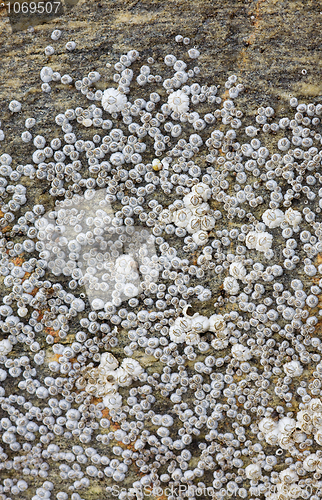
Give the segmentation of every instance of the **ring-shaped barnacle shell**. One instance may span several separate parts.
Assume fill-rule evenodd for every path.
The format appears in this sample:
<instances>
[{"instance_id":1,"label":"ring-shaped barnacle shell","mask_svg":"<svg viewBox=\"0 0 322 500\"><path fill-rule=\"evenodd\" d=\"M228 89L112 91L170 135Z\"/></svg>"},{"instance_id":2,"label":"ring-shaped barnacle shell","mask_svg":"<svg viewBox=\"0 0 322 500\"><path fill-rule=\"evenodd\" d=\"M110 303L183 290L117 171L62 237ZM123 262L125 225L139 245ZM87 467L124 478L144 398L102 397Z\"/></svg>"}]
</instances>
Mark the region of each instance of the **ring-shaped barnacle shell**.
<instances>
[{"instance_id":1,"label":"ring-shaped barnacle shell","mask_svg":"<svg viewBox=\"0 0 322 500\"><path fill-rule=\"evenodd\" d=\"M108 88L103 92L102 101L102 106L104 110L110 113L115 113L119 112L123 110L127 102L127 97L118 90L114 88Z\"/></svg>"},{"instance_id":2,"label":"ring-shaped barnacle shell","mask_svg":"<svg viewBox=\"0 0 322 500\"><path fill-rule=\"evenodd\" d=\"M242 263L238 262L234 262L230 265L229 270L229 274L230 272L231 276L237 279L241 279L245 277L247 272L245 267Z\"/></svg>"},{"instance_id":3,"label":"ring-shaped barnacle shell","mask_svg":"<svg viewBox=\"0 0 322 500\"><path fill-rule=\"evenodd\" d=\"M186 227L187 231L191 233L195 233L200 230L201 225L201 221L200 217L196 216L191 216L191 217Z\"/></svg>"},{"instance_id":4,"label":"ring-shaped barnacle shell","mask_svg":"<svg viewBox=\"0 0 322 500\"><path fill-rule=\"evenodd\" d=\"M168 98L168 104L171 110L177 112L181 114L187 112L189 108L189 98L187 94L181 90L177 90L177 91L171 93Z\"/></svg>"},{"instance_id":5,"label":"ring-shaped barnacle shell","mask_svg":"<svg viewBox=\"0 0 322 500\"><path fill-rule=\"evenodd\" d=\"M237 278L231 277L233 276L229 276L227 277L226 277L223 283L223 287L225 291L231 295L234 295L238 293L240 287L236 279Z\"/></svg>"},{"instance_id":6,"label":"ring-shaped barnacle shell","mask_svg":"<svg viewBox=\"0 0 322 500\"><path fill-rule=\"evenodd\" d=\"M176 226L184 228L187 227L190 221L192 215L192 211L190 209L186 208L182 208L182 209L176 211L173 215L173 221Z\"/></svg>"},{"instance_id":7,"label":"ring-shaped barnacle shell","mask_svg":"<svg viewBox=\"0 0 322 500\"><path fill-rule=\"evenodd\" d=\"M209 331L216 333L225 329L226 327L226 321L225 321L223 316L219 314L213 314L209 319Z\"/></svg>"},{"instance_id":8,"label":"ring-shaped barnacle shell","mask_svg":"<svg viewBox=\"0 0 322 500\"><path fill-rule=\"evenodd\" d=\"M193 241L199 246L206 244L208 240L208 234L206 231L200 230L199 230L192 235Z\"/></svg>"},{"instance_id":9,"label":"ring-shaped barnacle shell","mask_svg":"<svg viewBox=\"0 0 322 500\"><path fill-rule=\"evenodd\" d=\"M263 222L270 228L274 228L279 227L282 222L284 221L285 217L284 213L279 209L268 209L263 213L262 218Z\"/></svg>"},{"instance_id":10,"label":"ring-shaped barnacle shell","mask_svg":"<svg viewBox=\"0 0 322 500\"><path fill-rule=\"evenodd\" d=\"M193 192L188 193L183 199L183 201L186 207L192 209L196 208L197 206L202 204L203 202L203 198Z\"/></svg>"}]
</instances>

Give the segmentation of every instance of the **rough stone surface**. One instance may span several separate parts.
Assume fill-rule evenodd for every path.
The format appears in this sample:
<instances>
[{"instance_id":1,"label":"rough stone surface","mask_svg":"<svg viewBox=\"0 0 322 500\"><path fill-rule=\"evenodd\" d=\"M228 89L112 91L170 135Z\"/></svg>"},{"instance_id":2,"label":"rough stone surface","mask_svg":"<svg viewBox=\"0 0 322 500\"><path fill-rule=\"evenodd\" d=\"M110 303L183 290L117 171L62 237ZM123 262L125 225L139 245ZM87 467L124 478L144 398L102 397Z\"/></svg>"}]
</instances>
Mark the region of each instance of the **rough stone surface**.
<instances>
[{"instance_id":1,"label":"rough stone surface","mask_svg":"<svg viewBox=\"0 0 322 500\"><path fill-rule=\"evenodd\" d=\"M74 87L66 88L62 85L55 85L52 98L40 90L39 71L45 64L62 73L69 72L77 80L93 69L102 73L102 83L107 72L106 63L115 64L120 54L137 47L144 58L151 56L158 60L163 59L164 55L178 50L173 38L178 34L190 37L196 47L202 49L202 55L198 62L207 83L223 83L228 75L236 74L247 90L238 101L250 117L257 106L270 104L282 112L290 96L321 102L322 98L321 74L322 66L321 50L322 46L322 7L315 0L290 2L274 0L243 1L229 0L224 2L216 0L172 1L145 0L81 1L62 17L57 18L49 23L36 25L33 32L22 29L13 31L4 7L0 11L0 116L6 136L6 152L14 153L15 161L22 161L32 150L31 145L23 145L20 138L26 113L36 118L38 133L53 135L56 127L52 118L67 107L75 107L80 98ZM59 45L73 39L77 45L76 50L69 54L64 50L57 50L53 56L44 56L44 48L51 43L50 34L54 28L62 29L63 33ZM28 189L28 207L37 202L45 205L47 210L53 208L53 199L49 196L46 186L33 185L33 181L27 179ZM13 97L23 103L24 118L11 114L7 104ZM104 492L97 483L85 497L96 499ZM153 371L157 371L157 364L153 358L139 360L146 366L153 362ZM158 401L160 412L165 401ZM127 483L136 479L132 476L128 476ZM4 294L0 281L0 296ZM118 349L123 349L121 340ZM210 313L205 306L204 313Z\"/></svg>"}]
</instances>

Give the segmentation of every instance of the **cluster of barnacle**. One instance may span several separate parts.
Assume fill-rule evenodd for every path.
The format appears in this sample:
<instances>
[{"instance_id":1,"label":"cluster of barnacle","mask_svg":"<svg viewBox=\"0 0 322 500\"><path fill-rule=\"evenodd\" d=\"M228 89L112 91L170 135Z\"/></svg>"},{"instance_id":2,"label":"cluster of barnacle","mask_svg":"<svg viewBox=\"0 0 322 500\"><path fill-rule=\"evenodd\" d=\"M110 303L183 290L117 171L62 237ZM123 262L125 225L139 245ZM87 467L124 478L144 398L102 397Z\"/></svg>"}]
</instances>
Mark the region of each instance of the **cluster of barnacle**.
<instances>
[{"instance_id":1,"label":"cluster of barnacle","mask_svg":"<svg viewBox=\"0 0 322 500\"><path fill-rule=\"evenodd\" d=\"M196 313L192 316L189 316L184 309L184 316L176 318L169 331L169 336L171 340L177 344L184 343L188 345L192 345L200 343L200 335L208 331L213 332L216 334L217 339L226 339L229 334L229 331L226 327L226 323L222 315L218 314L212 315L209 319L205 316ZM212 346L218 349L224 347L221 342L221 347L217 347L216 340L212 342ZM227 347L228 343L227 341L225 347Z\"/></svg>"},{"instance_id":2,"label":"cluster of barnacle","mask_svg":"<svg viewBox=\"0 0 322 500\"><path fill-rule=\"evenodd\" d=\"M37 235L38 240L37 244L40 257L46 259L48 267L54 275L70 276L69 288L75 289L79 285L85 285L93 309L98 310L106 308L111 304L120 305L122 301L136 297L142 288L158 278L157 264L153 242L150 233L143 229L133 227L127 231L120 226L118 218L114 216L111 206L106 202L101 189L95 197L95 204L88 205L89 195L85 198L75 194L72 199L60 203L58 209L47 213L36 221L35 226L38 230ZM135 305L137 301L132 299L131 305Z\"/></svg>"},{"instance_id":3,"label":"cluster of barnacle","mask_svg":"<svg viewBox=\"0 0 322 500\"><path fill-rule=\"evenodd\" d=\"M280 419L276 422L272 418L266 417L259 422L259 428L263 435L266 442L271 445L278 446L282 449L287 450L291 455L295 457L300 455L299 445L307 446L310 442L309 436L313 434L316 442L321 446L322 426L322 403L320 399L314 398L308 403L299 405L303 408L296 415L296 419L287 417ZM266 496L270 500L277 500L282 496L288 499L295 498L309 497L310 495L305 486L310 485L310 493L313 494L313 488L319 491L319 485L312 483L305 484L300 481L300 477L309 472L313 472L320 475L322 471L322 455L320 451L315 454L306 449L303 462L297 462L279 473L276 483L276 492ZM259 477L261 473L261 463L247 466L246 471L249 478ZM296 373L293 371L292 376L297 376L302 373Z\"/></svg>"},{"instance_id":4,"label":"cluster of barnacle","mask_svg":"<svg viewBox=\"0 0 322 500\"><path fill-rule=\"evenodd\" d=\"M85 388L86 392L96 397L103 397L103 402L106 408L113 409L119 409L122 405L122 397L118 392L118 387L126 387L130 386L134 378L141 374L145 371L136 360L129 358L123 359L121 366L115 357L110 352L104 352L100 358L100 364L95 368L91 368L82 378L77 380L76 385L79 389Z\"/></svg>"},{"instance_id":5,"label":"cluster of barnacle","mask_svg":"<svg viewBox=\"0 0 322 500\"><path fill-rule=\"evenodd\" d=\"M123 500L140 496L140 487L190 487L189 499L198 496L197 488L212 486L214 499L236 494L241 498L263 496L269 500L296 498L307 493L301 481L314 471L313 487L320 488L321 453L311 448L321 442L321 342L314 334L317 323L322 267L317 258L322 249L320 165L322 159L320 125L322 106L289 100L295 117L276 119L273 107L258 107L254 125L244 125L244 115L236 100L243 87L232 74L224 84L229 97L218 95L219 86L203 85L201 70L195 63L200 54L196 48L189 48L187 62L170 53L164 56L166 76L157 73L152 56L141 66L138 50L129 50L115 65L111 84L105 83L104 70L92 71L73 84L84 104L55 115L55 124L61 129L52 137L37 134L37 120L27 116L20 140L32 147L31 159L20 163L7 153L0 155L1 226L5 235L0 241L1 258L0 273L3 286L0 326L4 338L0 340L0 389L1 471L11 471L0 486L0 500L27 490L34 500L56 496L57 500L83 500L93 485ZM40 70L41 90L49 94L56 83L71 85L73 78L49 63ZM39 204L26 208L29 195L26 178L45 185L56 206L50 210ZM20 120L24 105L13 99L8 106L13 118ZM54 45L64 34L56 29L51 36ZM68 40L64 47L71 55L77 44ZM47 46L44 55L55 58L55 47ZM65 484L57 485L55 461ZM27 481L13 478L12 470L21 472ZM294 398L301 398L300 409L295 416ZM132 478L133 465L141 472L134 482ZM126 492L110 486L124 482ZM178 36L176 42L188 45L190 40ZM5 138L6 123L0 132L0 141ZM190 315L187 308L203 308ZM276 454L270 455L270 446L276 446Z\"/></svg>"},{"instance_id":6,"label":"cluster of barnacle","mask_svg":"<svg viewBox=\"0 0 322 500\"><path fill-rule=\"evenodd\" d=\"M272 445L278 444L281 448L291 450L291 453L298 454L295 443L303 443L306 439L308 435L313 434L315 440L320 446L322 441L322 403L320 399L314 398L300 410L296 416L297 420L286 417L276 422L271 418L264 418L259 424L259 429L263 432L266 442Z\"/></svg>"},{"instance_id":7,"label":"cluster of barnacle","mask_svg":"<svg viewBox=\"0 0 322 500\"><path fill-rule=\"evenodd\" d=\"M181 231L177 229L176 234L177 236L181 237L185 236L187 232L191 234L194 242L199 246L206 244L208 240L208 232L214 228L216 219L212 214L209 204L207 202L211 195L211 191L208 185L201 183L193 185L191 192L184 197L181 203L179 201L161 212L159 216L159 220L164 223L174 223L177 228L181 228Z\"/></svg>"}]
</instances>

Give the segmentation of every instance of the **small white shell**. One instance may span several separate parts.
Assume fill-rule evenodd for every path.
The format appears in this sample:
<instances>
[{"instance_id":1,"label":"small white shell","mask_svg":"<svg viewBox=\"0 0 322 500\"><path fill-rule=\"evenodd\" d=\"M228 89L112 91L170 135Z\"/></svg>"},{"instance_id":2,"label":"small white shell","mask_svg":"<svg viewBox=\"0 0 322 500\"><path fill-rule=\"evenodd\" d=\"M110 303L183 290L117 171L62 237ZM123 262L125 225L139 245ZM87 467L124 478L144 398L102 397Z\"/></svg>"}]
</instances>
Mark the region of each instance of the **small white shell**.
<instances>
[{"instance_id":1,"label":"small white shell","mask_svg":"<svg viewBox=\"0 0 322 500\"><path fill-rule=\"evenodd\" d=\"M237 343L232 346L231 352L234 357L235 358L240 361L246 361L250 359L251 359L252 355L250 349L247 347L241 344L239 344Z\"/></svg>"},{"instance_id":2,"label":"small white shell","mask_svg":"<svg viewBox=\"0 0 322 500\"><path fill-rule=\"evenodd\" d=\"M263 222L270 228L274 228L279 227L282 222L284 221L285 217L284 213L281 210L277 209L268 209L263 213L262 218Z\"/></svg>"},{"instance_id":3,"label":"small white shell","mask_svg":"<svg viewBox=\"0 0 322 500\"><path fill-rule=\"evenodd\" d=\"M229 269L230 275L237 279L241 279L246 276L246 269L244 265L239 262L234 262L230 265Z\"/></svg>"},{"instance_id":4,"label":"small white shell","mask_svg":"<svg viewBox=\"0 0 322 500\"><path fill-rule=\"evenodd\" d=\"M168 104L172 111L174 111L180 113L185 113L188 111L189 107L189 98L187 94L181 90L179 90L170 94L168 98Z\"/></svg>"},{"instance_id":5,"label":"small white shell","mask_svg":"<svg viewBox=\"0 0 322 500\"><path fill-rule=\"evenodd\" d=\"M109 88L104 91L102 99L102 106L104 110L110 113L113 113L118 112L123 110L127 101L127 97L115 88Z\"/></svg>"},{"instance_id":6,"label":"small white shell","mask_svg":"<svg viewBox=\"0 0 322 500\"><path fill-rule=\"evenodd\" d=\"M223 283L223 287L225 291L231 295L236 295L234 294L238 293L240 287L236 279L236 278L229 276L227 277L226 277Z\"/></svg>"}]
</instances>

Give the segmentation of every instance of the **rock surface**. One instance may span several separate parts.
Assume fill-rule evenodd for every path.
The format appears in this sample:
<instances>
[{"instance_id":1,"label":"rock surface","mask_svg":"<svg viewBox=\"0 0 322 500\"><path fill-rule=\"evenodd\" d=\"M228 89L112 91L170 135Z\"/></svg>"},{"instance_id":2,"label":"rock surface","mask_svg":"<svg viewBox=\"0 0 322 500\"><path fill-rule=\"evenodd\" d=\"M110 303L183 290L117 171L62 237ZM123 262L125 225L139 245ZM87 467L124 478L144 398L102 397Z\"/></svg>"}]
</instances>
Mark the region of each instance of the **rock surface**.
<instances>
[{"instance_id":1,"label":"rock surface","mask_svg":"<svg viewBox=\"0 0 322 500\"><path fill-rule=\"evenodd\" d=\"M272 0L245 1L229 0L225 2L216 0L190 1L143 1L135 0L85 1L81 0L73 7L66 8L66 14L43 25L39 16L39 24L33 22L34 31L26 30L29 24L28 19L19 24L11 23L6 14L6 8L0 9L0 117L6 137L6 152L15 155L15 161L22 162L32 149L30 145L23 145L20 139L24 121L8 111L8 102L14 98L22 102L24 111L36 118L39 133L54 133L53 116L66 109L66 100L71 108L77 105L79 97L74 88L57 85L52 99L41 91L39 80L39 70L45 65L50 65L54 70L71 73L75 79L81 78L90 71L97 69L103 76L107 74L106 63L115 64L120 54L137 47L145 59L149 56L161 61L165 54L177 51L174 37L178 34L189 37L195 46L203 51L198 61L204 80L209 84L223 84L228 75L236 74L247 90L239 101L250 117L260 105L273 105L277 111L283 111L290 96L321 102L322 98L321 71L322 67L322 12L318 2L312 0L291 2ZM44 48L51 43L50 34L55 27L63 30L61 42L76 41L76 49L71 54L59 49L50 58L44 55ZM53 208L53 200L49 195L46 188L29 180L28 204L43 203L47 210ZM97 484L87 494L86 498L107 498ZM147 366L152 364L150 359L140 359L141 364ZM21 499L30 499L22 494ZM4 291L0 289L0 295L4 296ZM118 348L122 351L122 340Z\"/></svg>"}]
</instances>

